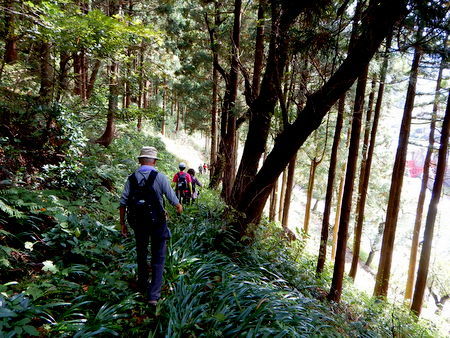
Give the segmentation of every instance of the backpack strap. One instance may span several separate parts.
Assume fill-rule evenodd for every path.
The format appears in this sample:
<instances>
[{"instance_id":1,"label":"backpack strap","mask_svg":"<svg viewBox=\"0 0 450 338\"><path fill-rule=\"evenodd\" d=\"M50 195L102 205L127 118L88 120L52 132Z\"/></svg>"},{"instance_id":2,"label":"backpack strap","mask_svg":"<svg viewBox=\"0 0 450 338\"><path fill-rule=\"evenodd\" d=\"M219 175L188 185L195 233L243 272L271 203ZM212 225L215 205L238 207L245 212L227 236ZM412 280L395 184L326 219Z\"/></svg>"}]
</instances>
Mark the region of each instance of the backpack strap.
<instances>
[{"instance_id":1,"label":"backpack strap","mask_svg":"<svg viewBox=\"0 0 450 338\"><path fill-rule=\"evenodd\" d=\"M148 188L152 187L158 173L156 170L152 170L147 179L143 178L145 182L143 186ZM136 173L133 173L127 177L130 183L130 191L134 191L139 187L139 183L137 177L136 178Z\"/></svg>"},{"instance_id":2,"label":"backpack strap","mask_svg":"<svg viewBox=\"0 0 450 338\"><path fill-rule=\"evenodd\" d=\"M135 173L133 173L128 176L128 179L130 183L130 191L134 191L139 185Z\"/></svg>"},{"instance_id":3,"label":"backpack strap","mask_svg":"<svg viewBox=\"0 0 450 338\"><path fill-rule=\"evenodd\" d=\"M158 173L156 170L152 170L148 177L148 178L145 183L145 187L149 188L153 187L154 182Z\"/></svg>"}]
</instances>

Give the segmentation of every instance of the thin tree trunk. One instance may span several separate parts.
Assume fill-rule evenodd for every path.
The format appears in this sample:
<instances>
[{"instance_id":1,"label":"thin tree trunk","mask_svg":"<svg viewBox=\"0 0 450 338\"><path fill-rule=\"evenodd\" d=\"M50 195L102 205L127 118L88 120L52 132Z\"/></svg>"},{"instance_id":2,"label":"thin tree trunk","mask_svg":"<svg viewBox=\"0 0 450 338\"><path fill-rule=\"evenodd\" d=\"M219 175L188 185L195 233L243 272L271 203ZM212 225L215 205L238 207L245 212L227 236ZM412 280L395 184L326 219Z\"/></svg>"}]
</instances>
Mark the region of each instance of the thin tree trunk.
<instances>
[{"instance_id":1,"label":"thin tree trunk","mask_svg":"<svg viewBox=\"0 0 450 338\"><path fill-rule=\"evenodd\" d=\"M313 206L311 210L312 212L316 212L317 210L317 209L320 199L316 199Z\"/></svg>"},{"instance_id":2,"label":"thin tree trunk","mask_svg":"<svg viewBox=\"0 0 450 338\"><path fill-rule=\"evenodd\" d=\"M286 168L283 172L281 184L281 188L279 206L279 221L282 222L284 210L284 202L286 189L287 179L287 170Z\"/></svg>"},{"instance_id":3,"label":"thin tree trunk","mask_svg":"<svg viewBox=\"0 0 450 338\"><path fill-rule=\"evenodd\" d=\"M288 171L287 178L285 195L282 219L282 226L290 239L296 239L292 232L288 228L289 213L291 200L292 190L293 190L295 174L296 161L297 155L296 157L296 153L291 160L288 167Z\"/></svg>"},{"instance_id":4,"label":"thin tree trunk","mask_svg":"<svg viewBox=\"0 0 450 338\"><path fill-rule=\"evenodd\" d=\"M333 229L332 249L331 256L331 261L335 261L337 243L339 224L340 216L342 207L342 203L344 188L344 184L346 173L347 167L347 163L342 164L342 174L338 190L336 206L336 211L334 224Z\"/></svg>"},{"instance_id":5,"label":"thin tree trunk","mask_svg":"<svg viewBox=\"0 0 450 338\"><path fill-rule=\"evenodd\" d=\"M410 300L412 296L415 276L416 263L418 251L420 231L422 220L424 204L429 176L430 164L434 145L435 131L438 107L439 92L441 88L442 75L445 63L443 57L442 57L437 79L436 84L435 94L430 127L429 142L423 166L423 171L421 187L418 199L411 246L407 281L405 291L405 300Z\"/></svg>"},{"instance_id":6,"label":"thin tree trunk","mask_svg":"<svg viewBox=\"0 0 450 338\"><path fill-rule=\"evenodd\" d=\"M316 270L316 274L322 274L326 258L327 246L328 239L329 223L332 201L333 190L336 171L337 158L343 122L343 117L345 106L345 93L339 101L338 111L331 154L330 159L330 164L328 174L327 186L324 211L322 223L321 236L318 259Z\"/></svg>"},{"instance_id":7,"label":"thin tree trunk","mask_svg":"<svg viewBox=\"0 0 450 338\"><path fill-rule=\"evenodd\" d=\"M65 52L61 52L60 55L59 66L58 83L55 98L56 101L59 102L61 98L62 92L68 88L67 78L68 72L68 64L70 59L70 55L69 54Z\"/></svg>"},{"instance_id":8,"label":"thin tree trunk","mask_svg":"<svg viewBox=\"0 0 450 338\"><path fill-rule=\"evenodd\" d=\"M52 98L53 84L53 76L52 72L50 48L50 44L45 42L41 42L39 55L40 59L40 88L39 93L40 101L47 104L51 102Z\"/></svg>"},{"instance_id":9,"label":"thin tree trunk","mask_svg":"<svg viewBox=\"0 0 450 338\"><path fill-rule=\"evenodd\" d=\"M74 81L74 94L80 96L81 94L81 67L80 52L76 52L74 53L73 54L73 61Z\"/></svg>"},{"instance_id":10,"label":"thin tree trunk","mask_svg":"<svg viewBox=\"0 0 450 338\"><path fill-rule=\"evenodd\" d=\"M87 82L88 65L86 53L84 49L83 48L80 54L80 96L82 100L82 101L86 101L87 85L88 80Z\"/></svg>"},{"instance_id":11,"label":"thin tree trunk","mask_svg":"<svg viewBox=\"0 0 450 338\"><path fill-rule=\"evenodd\" d=\"M426 219L423 244L419 264L411 310L418 315L420 315L428 274L435 222L443 184L444 180L447 161L447 152L450 128L450 89L448 92L448 100L442 127L436 172L431 198Z\"/></svg>"},{"instance_id":12,"label":"thin tree trunk","mask_svg":"<svg viewBox=\"0 0 450 338\"><path fill-rule=\"evenodd\" d=\"M414 106L415 94L419 65L422 54L420 48L415 48L414 58L411 69L407 94L401 126L399 140L391 181L391 184L384 231L380 256L374 292L374 296L379 296L386 297L388 290L393 251L400 201L403 180L411 121L412 113Z\"/></svg>"},{"instance_id":13,"label":"thin tree trunk","mask_svg":"<svg viewBox=\"0 0 450 338\"><path fill-rule=\"evenodd\" d=\"M347 247L348 227L350 218L352 203L352 198L354 186L354 182L358 157L360 136L364 102L365 91L368 71L368 63L358 79L354 106L354 110L351 129L351 134L349 151L347 163L347 168L342 205L342 209L340 217L336 253L332 283L328 297L328 300L332 301L339 302L341 297L345 264L345 256Z\"/></svg>"},{"instance_id":14,"label":"thin tree trunk","mask_svg":"<svg viewBox=\"0 0 450 338\"><path fill-rule=\"evenodd\" d=\"M260 80L262 71L264 56L264 6L265 0L259 0L258 13L258 17L256 34L256 38L254 60L254 66L253 77L252 81L253 95L257 96L259 94L260 84Z\"/></svg>"},{"instance_id":15,"label":"thin tree trunk","mask_svg":"<svg viewBox=\"0 0 450 338\"><path fill-rule=\"evenodd\" d=\"M235 0L234 5L234 19L232 37L232 46L231 67L228 78L228 85L225 92L223 108L227 112L226 133L223 139L223 155L225 159L224 166L222 190L221 196L229 203L232 198L231 194L236 174L236 165L235 165L237 156L236 141L236 116L234 111L236 102L238 88L239 60L240 39L241 21L241 14L242 0Z\"/></svg>"},{"instance_id":16,"label":"thin tree trunk","mask_svg":"<svg viewBox=\"0 0 450 338\"><path fill-rule=\"evenodd\" d=\"M176 133L178 133L180 129L180 119L181 111L180 104L178 101L177 106L177 110L176 127Z\"/></svg>"},{"instance_id":17,"label":"thin tree trunk","mask_svg":"<svg viewBox=\"0 0 450 338\"><path fill-rule=\"evenodd\" d=\"M355 224L353 243L352 263L349 275L353 280L355 279L357 270L359 263L359 257L364 217L365 205L366 195L367 197L368 177L366 182L365 177L369 139L371 128L371 122L375 92L376 78L374 77L372 81L371 91L369 97L368 109L366 115L365 128L363 142L362 157L360 165L359 182L358 189Z\"/></svg>"},{"instance_id":18,"label":"thin tree trunk","mask_svg":"<svg viewBox=\"0 0 450 338\"><path fill-rule=\"evenodd\" d=\"M95 83L101 64L101 60L96 59L94 63L92 68L90 77L87 85L86 92L86 99L89 99L92 95Z\"/></svg>"},{"instance_id":19,"label":"thin tree trunk","mask_svg":"<svg viewBox=\"0 0 450 338\"><path fill-rule=\"evenodd\" d=\"M146 93L146 81L144 78L144 47L143 43L142 43L139 50L139 76L138 83L139 81L138 94L138 101L137 99L138 105L137 128L139 132L142 128L142 109L144 108L144 104Z\"/></svg>"},{"instance_id":20,"label":"thin tree trunk","mask_svg":"<svg viewBox=\"0 0 450 338\"><path fill-rule=\"evenodd\" d=\"M218 71L213 65L212 74L212 96L211 119L211 134L210 157L210 177L212 178L215 165L217 158L217 113L218 91L218 86L219 76ZM216 52L212 57L218 57ZM178 120L178 114L177 117Z\"/></svg>"},{"instance_id":21,"label":"thin tree trunk","mask_svg":"<svg viewBox=\"0 0 450 338\"><path fill-rule=\"evenodd\" d=\"M166 117L166 103L167 97L166 93L167 89L164 89L163 92L163 101L162 108L163 112L162 113L161 130L161 134L164 135L165 135L165 131Z\"/></svg>"},{"instance_id":22,"label":"thin tree trunk","mask_svg":"<svg viewBox=\"0 0 450 338\"><path fill-rule=\"evenodd\" d=\"M355 229L352 263L350 273L350 277L355 278L359 261L360 243L361 240L367 193L369 182L374 149L376 144L376 137L384 92L385 83L389 58L389 50L391 46L392 36L392 31L386 39L386 47L382 67L380 71L380 83L377 95L377 98L375 106L372 128L370 135L370 143L367 152L367 159L363 165L362 161L361 166L359 192L359 196L357 210L357 223ZM373 100L372 95L369 101ZM365 145L367 146L366 140L365 136Z\"/></svg>"},{"instance_id":23,"label":"thin tree trunk","mask_svg":"<svg viewBox=\"0 0 450 338\"><path fill-rule=\"evenodd\" d=\"M15 34L14 29L15 22L14 5L15 0L6 0L4 4L5 5L4 16L4 22L5 44L5 48L3 62L7 64L12 64L18 60L17 43L18 38Z\"/></svg>"},{"instance_id":24,"label":"thin tree trunk","mask_svg":"<svg viewBox=\"0 0 450 338\"><path fill-rule=\"evenodd\" d=\"M378 232L374 241L371 246L371 250L370 251L367 259L365 263L366 267L370 267L371 264L375 254L378 249L378 245L381 239L382 233L383 235L384 226L384 222L380 223L378 228Z\"/></svg>"},{"instance_id":25,"label":"thin tree trunk","mask_svg":"<svg viewBox=\"0 0 450 338\"><path fill-rule=\"evenodd\" d=\"M274 185L274 187L271 196L270 202L269 219L270 221L274 221L276 216L277 209L278 195L278 180L277 180Z\"/></svg>"},{"instance_id":26,"label":"thin tree trunk","mask_svg":"<svg viewBox=\"0 0 450 338\"><path fill-rule=\"evenodd\" d=\"M115 131L115 115L118 109L118 97L119 93L118 78L118 64L116 61L112 61L110 67L110 78L108 104L107 122L105 130L103 134L96 142L106 147L110 145L114 137Z\"/></svg>"},{"instance_id":27,"label":"thin tree trunk","mask_svg":"<svg viewBox=\"0 0 450 338\"><path fill-rule=\"evenodd\" d=\"M307 192L307 199L305 209L305 214L304 219L303 230L305 234L308 234L309 230L310 214L311 208L311 204L313 192L315 179L315 175L317 167L320 162L314 157L311 161Z\"/></svg>"}]
</instances>

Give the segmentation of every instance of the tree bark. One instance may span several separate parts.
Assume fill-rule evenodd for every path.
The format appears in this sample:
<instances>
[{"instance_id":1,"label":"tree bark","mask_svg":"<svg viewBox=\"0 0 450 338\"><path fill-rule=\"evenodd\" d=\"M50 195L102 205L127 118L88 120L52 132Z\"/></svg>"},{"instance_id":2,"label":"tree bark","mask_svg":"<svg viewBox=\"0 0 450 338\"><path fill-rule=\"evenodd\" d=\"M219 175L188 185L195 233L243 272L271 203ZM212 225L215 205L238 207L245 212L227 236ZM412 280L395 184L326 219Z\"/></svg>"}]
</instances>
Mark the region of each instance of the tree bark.
<instances>
[{"instance_id":1,"label":"tree bark","mask_svg":"<svg viewBox=\"0 0 450 338\"><path fill-rule=\"evenodd\" d=\"M74 81L74 94L80 96L81 96L81 82L82 84L81 75L81 65L80 52L74 52L72 56L73 60Z\"/></svg>"},{"instance_id":2,"label":"tree bark","mask_svg":"<svg viewBox=\"0 0 450 338\"><path fill-rule=\"evenodd\" d=\"M343 117L345 106L345 93L339 101L338 111L331 154L330 159L330 164L328 174L327 185L324 210L322 223L321 236L318 259L316 270L317 275L322 274L326 258L327 245L328 239L329 223L332 201L333 189L336 171L337 158L343 122Z\"/></svg>"},{"instance_id":3,"label":"tree bark","mask_svg":"<svg viewBox=\"0 0 450 338\"><path fill-rule=\"evenodd\" d=\"M98 73L101 65L101 60L97 59L94 63L91 72L91 76L90 74L89 80L87 84L86 91L86 99L89 99L92 95L94 88L95 82L97 78Z\"/></svg>"},{"instance_id":4,"label":"tree bark","mask_svg":"<svg viewBox=\"0 0 450 338\"><path fill-rule=\"evenodd\" d=\"M416 211L416 215L414 224L413 235L411 246L407 281L405 291L405 300L410 300L412 296L418 250L420 232L422 221L423 211L426 194L427 186L429 179L429 174L430 164L434 146L435 132L438 107L439 92L441 88L442 75L444 67L444 57L442 57L436 83L435 95L432 113L429 137L429 141L423 167L422 181Z\"/></svg>"},{"instance_id":5,"label":"tree bark","mask_svg":"<svg viewBox=\"0 0 450 338\"><path fill-rule=\"evenodd\" d=\"M367 109L363 142L362 157L360 165L359 182L358 189L355 224L353 239L353 248L351 270L350 268L349 276L354 280L356 276L357 269L359 264L360 245L361 241L365 207L365 202L367 194L368 180L365 183L365 176L367 160L367 154L369 143L369 139L371 128L371 122L375 92L376 78L373 77L371 91L369 97L368 109Z\"/></svg>"},{"instance_id":6,"label":"tree bark","mask_svg":"<svg viewBox=\"0 0 450 338\"><path fill-rule=\"evenodd\" d=\"M335 261L337 243L339 224L340 216L342 207L342 203L344 188L344 184L347 166L347 162L342 165L342 174L339 185L337 196L336 208L335 219L333 229L332 248L331 257L331 261Z\"/></svg>"},{"instance_id":7,"label":"tree bark","mask_svg":"<svg viewBox=\"0 0 450 338\"><path fill-rule=\"evenodd\" d=\"M58 82L57 88L55 96L55 101L59 102L61 98L62 92L68 88L67 78L68 72L68 64L70 60L70 56L69 54L65 52L61 52L60 55L59 65Z\"/></svg>"},{"instance_id":8,"label":"tree bark","mask_svg":"<svg viewBox=\"0 0 450 338\"><path fill-rule=\"evenodd\" d=\"M393 26L405 13L405 4L403 0L376 3L371 3L365 15L367 23L362 26L362 31L358 39L339 68L319 90L309 96L304 107L300 112L294 123L284 130L277 138L267 160L257 174L252 171L245 175L246 183L242 193L235 196L235 208L247 216L239 223L235 224L237 232L240 236L248 235L253 236L248 232L247 225L252 223L257 224L260 219L264 205L273 187L274 182L287 165L289 161L312 132L319 127L322 120L331 107L350 87L354 81L364 70L381 43ZM251 120L244 153L248 154L253 150L259 153L259 148L265 145L267 138L259 131L254 134L250 130L255 126ZM244 155L239 168L251 168L254 164L254 155L248 157ZM264 79L261 87L264 88ZM263 92L261 88L261 96Z\"/></svg>"},{"instance_id":9,"label":"tree bark","mask_svg":"<svg viewBox=\"0 0 450 338\"><path fill-rule=\"evenodd\" d=\"M286 189L285 194L283 211L282 220L282 226L287 234L290 239L293 233L288 228L289 213L291 201L291 197L294 184L295 173L296 161L297 155L296 157L296 153L289 163L287 176Z\"/></svg>"},{"instance_id":10,"label":"tree bark","mask_svg":"<svg viewBox=\"0 0 450 338\"><path fill-rule=\"evenodd\" d=\"M17 43L18 38L15 34L14 29L15 16L13 12L14 12L14 0L6 0L5 3L4 31L5 35L5 48L4 57L3 61L7 64L12 64L18 60Z\"/></svg>"},{"instance_id":11,"label":"tree bark","mask_svg":"<svg viewBox=\"0 0 450 338\"><path fill-rule=\"evenodd\" d=\"M307 194L307 199L305 209L305 214L304 219L303 230L305 234L308 234L309 230L310 213L314 184L315 178L315 174L317 167L320 162L318 161L316 157L315 156L312 160L311 158L310 170L308 183Z\"/></svg>"},{"instance_id":12,"label":"tree bark","mask_svg":"<svg viewBox=\"0 0 450 338\"><path fill-rule=\"evenodd\" d=\"M242 0L235 0L234 5L234 17L232 37L232 44L231 67L228 77L228 81L225 92L223 106L227 118L226 123L226 134L222 139L223 147L223 151L221 154L224 158L222 190L221 195L227 203L230 203L232 197L231 195L236 173L236 165L235 165L237 156L236 141L236 117L235 108L238 89L239 73L239 57L240 41L241 19L241 14Z\"/></svg>"},{"instance_id":13,"label":"tree bark","mask_svg":"<svg viewBox=\"0 0 450 338\"><path fill-rule=\"evenodd\" d=\"M240 199L243 193L251 183L258 170L258 165L262 155L264 153L274 109L279 98L281 80L286 63L288 55L290 41L288 31L301 11L306 9L308 4L304 3L300 5L287 1L281 1L279 2L272 2L272 25L268 56L264 75L262 80L259 95L250 103L250 113L249 126L243 152L241 161L233 188L233 201L230 201L233 206L239 209ZM272 188L275 178L274 176L270 187L266 186L264 201L260 201L261 205L259 207L260 215ZM295 152L292 152L286 162L283 168L287 166ZM282 170L277 173L278 178Z\"/></svg>"},{"instance_id":14,"label":"tree bark","mask_svg":"<svg viewBox=\"0 0 450 338\"><path fill-rule=\"evenodd\" d=\"M218 71L213 65L212 74L212 96L211 119L211 134L210 157L210 179L212 179L213 173L215 169L215 164L217 160L217 113L218 91L218 86L219 76ZM213 58L218 58L217 53L213 53ZM216 59L214 62L218 62ZM177 117L178 120L178 114Z\"/></svg>"},{"instance_id":15,"label":"tree bark","mask_svg":"<svg viewBox=\"0 0 450 338\"><path fill-rule=\"evenodd\" d=\"M374 296L386 297L388 290L393 251L400 201L404 173L411 122L412 112L414 107L415 93L418 73L420 60L422 56L422 51L416 46L410 74L409 82L401 126L397 151L391 180L391 184L384 231L383 235L382 244L374 292Z\"/></svg>"},{"instance_id":16,"label":"tree bark","mask_svg":"<svg viewBox=\"0 0 450 338\"><path fill-rule=\"evenodd\" d=\"M118 76L118 64L116 61L112 61L110 67L109 91L108 104L107 122L105 130L103 134L96 142L106 147L110 145L114 138L115 134L115 116L118 109L118 97L119 93Z\"/></svg>"},{"instance_id":17,"label":"tree bark","mask_svg":"<svg viewBox=\"0 0 450 338\"><path fill-rule=\"evenodd\" d=\"M41 42L39 54L40 60L40 85L39 96L42 103L48 104L52 101L53 87L53 75L51 63L51 58L50 60L51 55L50 44L46 42Z\"/></svg>"},{"instance_id":18,"label":"tree bark","mask_svg":"<svg viewBox=\"0 0 450 338\"><path fill-rule=\"evenodd\" d=\"M162 113L161 130L161 134L164 135L165 135L166 116L166 102L167 98L166 91L167 91L166 86L164 90L163 88L163 96Z\"/></svg>"},{"instance_id":19,"label":"tree bark","mask_svg":"<svg viewBox=\"0 0 450 338\"><path fill-rule=\"evenodd\" d=\"M253 95L257 96L259 94L260 84L260 80L263 66L264 54L264 8L265 0L259 0L258 13L258 17L256 33L255 51L254 58L254 67L252 83Z\"/></svg>"},{"instance_id":20,"label":"tree bark","mask_svg":"<svg viewBox=\"0 0 450 338\"><path fill-rule=\"evenodd\" d=\"M359 145L365 93L368 69L368 63L358 79L351 130L351 134L349 151L347 163L347 167L341 213L340 217L336 253L332 283L329 294L327 298L331 301L339 302L341 297L345 264L345 256L347 247L348 227L350 218L352 203L352 199L359 149Z\"/></svg>"},{"instance_id":21,"label":"tree bark","mask_svg":"<svg viewBox=\"0 0 450 338\"><path fill-rule=\"evenodd\" d=\"M85 102L87 97L87 85L88 81L87 79L88 67L88 63L87 59L86 52L83 48L80 54L80 96L83 102Z\"/></svg>"},{"instance_id":22,"label":"tree bark","mask_svg":"<svg viewBox=\"0 0 450 338\"><path fill-rule=\"evenodd\" d=\"M180 119L181 111L180 104L178 101L177 106L177 115L176 124L176 128L175 132L178 133L180 129Z\"/></svg>"},{"instance_id":23,"label":"tree bark","mask_svg":"<svg viewBox=\"0 0 450 338\"><path fill-rule=\"evenodd\" d=\"M278 180L276 180L274 186L271 196L270 203L269 215L269 219L270 221L274 221L276 216L277 211L278 193Z\"/></svg>"},{"instance_id":24,"label":"tree bark","mask_svg":"<svg viewBox=\"0 0 450 338\"><path fill-rule=\"evenodd\" d=\"M424 237L415 287L411 310L418 315L420 316L427 279L433 238L434 228L437 212L437 208L439 203L444 180L447 161L447 153L450 128L450 89L448 92L448 100L441 132L440 145L435 179L425 225Z\"/></svg>"},{"instance_id":25,"label":"tree bark","mask_svg":"<svg viewBox=\"0 0 450 338\"><path fill-rule=\"evenodd\" d=\"M285 194L286 190L287 178L287 169L283 171L281 183L281 188L279 206L279 213L278 217L280 222L282 222L283 216Z\"/></svg>"},{"instance_id":26,"label":"tree bark","mask_svg":"<svg viewBox=\"0 0 450 338\"><path fill-rule=\"evenodd\" d=\"M389 50L391 46L392 36L391 32L386 39L386 45L382 67L380 71L380 84L378 90L374 113L374 117L370 137L370 143L367 152L367 159L363 165L362 161L361 166L359 192L359 196L357 210L357 223L355 229L352 263L351 269L349 274L353 279L356 277L356 273L359 261L360 243L361 240L367 193L371 170L373 155L376 143L376 138L383 97L389 58ZM367 141L365 137L365 147L367 147ZM372 96L369 101L373 100Z\"/></svg>"}]
</instances>

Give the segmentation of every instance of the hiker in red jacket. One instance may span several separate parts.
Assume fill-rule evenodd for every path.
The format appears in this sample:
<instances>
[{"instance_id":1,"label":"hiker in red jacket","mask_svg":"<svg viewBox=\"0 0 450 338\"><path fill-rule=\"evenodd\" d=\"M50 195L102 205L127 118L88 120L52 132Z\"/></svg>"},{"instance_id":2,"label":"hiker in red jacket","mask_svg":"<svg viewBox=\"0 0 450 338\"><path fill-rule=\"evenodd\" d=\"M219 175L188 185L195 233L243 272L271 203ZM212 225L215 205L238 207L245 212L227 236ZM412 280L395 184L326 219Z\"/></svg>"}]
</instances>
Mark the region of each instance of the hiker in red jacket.
<instances>
[{"instance_id":1,"label":"hiker in red jacket","mask_svg":"<svg viewBox=\"0 0 450 338\"><path fill-rule=\"evenodd\" d=\"M184 171L186 168L186 166L182 161L179 165L180 171L175 174L172 181L174 184L176 194L178 198L182 204L189 204L192 193L192 179L190 175Z\"/></svg>"}]
</instances>

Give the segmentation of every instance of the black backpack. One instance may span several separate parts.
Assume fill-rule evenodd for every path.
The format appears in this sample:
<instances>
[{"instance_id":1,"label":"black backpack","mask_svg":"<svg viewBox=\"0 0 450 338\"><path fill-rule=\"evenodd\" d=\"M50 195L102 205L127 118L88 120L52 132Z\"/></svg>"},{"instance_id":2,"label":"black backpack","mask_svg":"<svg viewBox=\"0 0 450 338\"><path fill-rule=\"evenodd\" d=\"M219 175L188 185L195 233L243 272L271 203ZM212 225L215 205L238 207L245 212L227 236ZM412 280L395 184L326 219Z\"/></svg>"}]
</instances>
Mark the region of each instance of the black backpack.
<instances>
[{"instance_id":1,"label":"black backpack","mask_svg":"<svg viewBox=\"0 0 450 338\"><path fill-rule=\"evenodd\" d=\"M127 216L128 222L133 229L137 224L141 224L145 226L146 224L151 223L151 225L162 225L166 220L165 215L165 211L159 200L153 187L153 184L158 173L157 171L151 171L151 172L145 182L142 186L139 185L135 174L132 174L128 177L130 185L130 192L127 207Z\"/></svg>"},{"instance_id":2,"label":"black backpack","mask_svg":"<svg viewBox=\"0 0 450 338\"><path fill-rule=\"evenodd\" d=\"M178 176L177 184L176 189L179 192L183 195L188 189L188 185L186 177L187 175L187 174L183 172L177 174Z\"/></svg>"}]
</instances>

